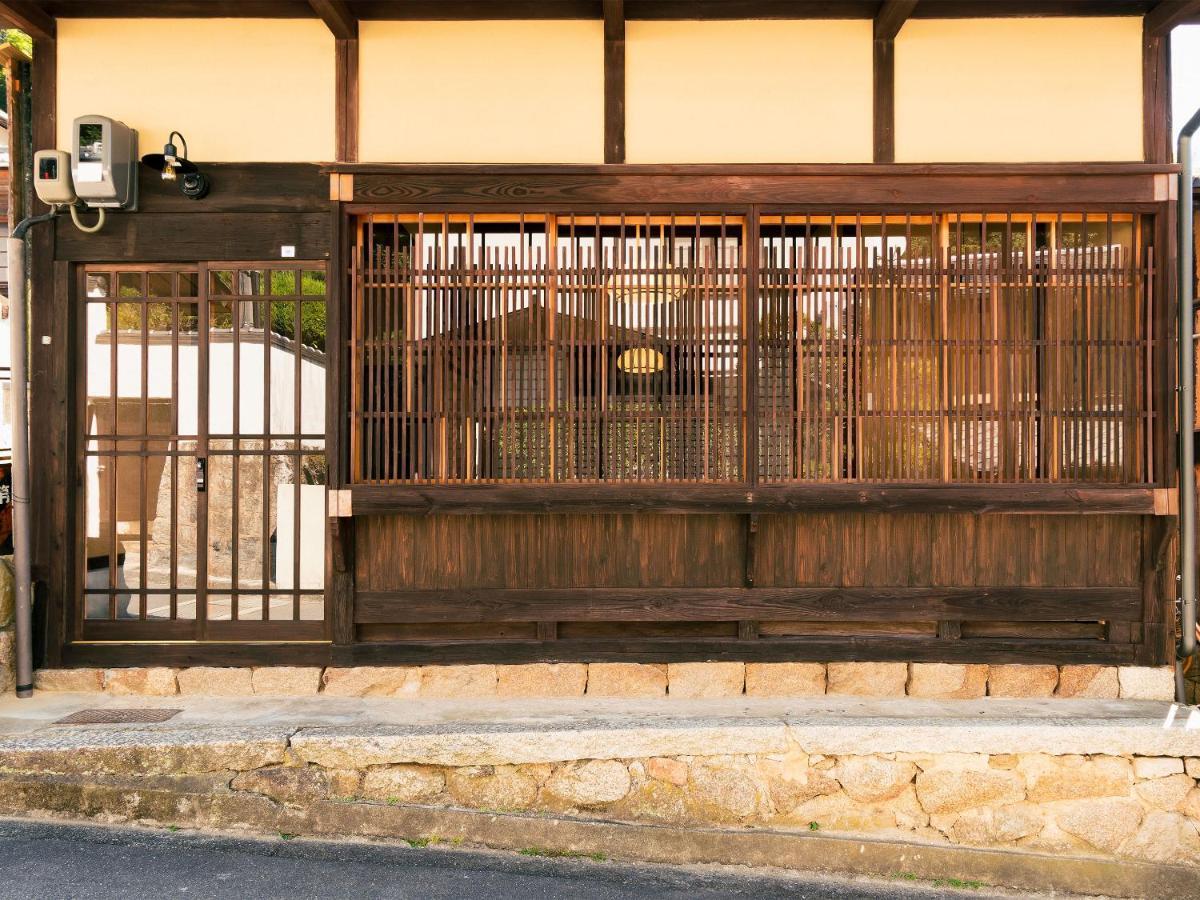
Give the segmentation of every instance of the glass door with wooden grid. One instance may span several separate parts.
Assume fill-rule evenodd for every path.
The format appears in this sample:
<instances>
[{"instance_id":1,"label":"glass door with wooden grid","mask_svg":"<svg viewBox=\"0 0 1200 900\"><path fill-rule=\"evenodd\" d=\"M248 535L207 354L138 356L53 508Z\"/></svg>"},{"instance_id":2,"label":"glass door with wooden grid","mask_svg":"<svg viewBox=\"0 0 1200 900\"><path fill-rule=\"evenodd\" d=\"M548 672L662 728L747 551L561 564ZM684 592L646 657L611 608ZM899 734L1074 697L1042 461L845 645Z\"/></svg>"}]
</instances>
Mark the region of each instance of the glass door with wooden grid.
<instances>
[{"instance_id":1,"label":"glass door with wooden grid","mask_svg":"<svg viewBox=\"0 0 1200 900\"><path fill-rule=\"evenodd\" d=\"M324 263L134 266L88 265L81 275L85 372L82 385L83 481L79 510L80 600L75 613L76 633L81 639L297 640L325 638L325 319L326 275Z\"/></svg>"}]
</instances>

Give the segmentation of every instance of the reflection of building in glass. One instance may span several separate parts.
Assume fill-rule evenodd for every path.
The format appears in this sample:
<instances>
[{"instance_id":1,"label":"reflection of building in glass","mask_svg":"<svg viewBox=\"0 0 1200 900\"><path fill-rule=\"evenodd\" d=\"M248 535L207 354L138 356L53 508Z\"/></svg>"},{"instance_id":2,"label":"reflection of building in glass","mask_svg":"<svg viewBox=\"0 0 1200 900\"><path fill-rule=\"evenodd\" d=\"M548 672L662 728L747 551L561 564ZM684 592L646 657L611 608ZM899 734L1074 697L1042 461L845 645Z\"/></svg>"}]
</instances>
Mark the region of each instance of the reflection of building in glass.
<instances>
[{"instance_id":1,"label":"reflection of building in glass","mask_svg":"<svg viewBox=\"0 0 1200 900\"><path fill-rule=\"evenodd\" d=\"M197 272L97 272L87 277L87 389L85 419L89 442L85 485L89 578L88 618L139 616L136 592L145 592L148 618L193 618L199 579L208 593L207 616L211 619L240 619L291 617L294 596L270 592L320 592L324 581L324 412L325 396L324 309L323 280L304 282L305 294L297 294L296 273L212 272L208 291L201 291ZM185 590L183 598L163 592Z\"/></svg>"}]
</instances>

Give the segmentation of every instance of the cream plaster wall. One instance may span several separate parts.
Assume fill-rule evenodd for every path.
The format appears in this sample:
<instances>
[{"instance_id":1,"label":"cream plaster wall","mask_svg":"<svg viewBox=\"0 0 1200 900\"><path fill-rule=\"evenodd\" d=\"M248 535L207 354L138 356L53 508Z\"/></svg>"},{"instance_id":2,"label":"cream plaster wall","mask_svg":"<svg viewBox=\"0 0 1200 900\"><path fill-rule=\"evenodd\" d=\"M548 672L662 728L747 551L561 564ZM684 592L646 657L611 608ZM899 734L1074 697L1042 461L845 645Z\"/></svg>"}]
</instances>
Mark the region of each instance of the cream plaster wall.
<instances>
[{"instance_id":1,"label":"cream plaster wall","mask_svg":"<svg viewBox=\"0 0 1200 900\"><path fill-rule=\"evenodd\" d=\"M896 41L896 162L953 161L1095 161L1142 160L1141 19L1123 18L1057 18L946 20L918 19L907 21Z\"/></svg>"},{"instance_id":2,"label":"cream plaster wall","mask_svg":"<svg viewBox=\"0 0 1200 900\"><path fill-rule=\"evenodd\" d=\"M200 161L325 161L334 157L334 40L320 20L257 19L62 19L58 22L58 143L63 150L70 147L72 119L84 113L113 116L139 131L140 153L159 152L171 129L184 133L192 157Z\"/></svg>"},{"instance_id":3,"label":"cream plaster wall","mask_svg":"<svg viewBox=\"0 0 1200 900\"><path fill-rule=\"evenodd\" d=\"M360 107L359 158L364 161L528 163L594 163L603 161L603 26L599 20L522 21L364 21L360 23Z\"/></svg>"},{"instance_id":4,"label":"cream plaster wall","mask_svg":"<svg viewBox=\"0 0 1200 900\"><path fill-rule=\"evenodd\" d=\"M734 21L629 21L626 33L627 73L627 160L636 163L799 162L869 162L872 157L872 26L869 20L738 20Z\"/></svg>"},{"instance_id":5,"label":"cream plaster wall","mask_svg":"<svg viewBox=\"0 0 1200 900\"><path fill-rule=\"evenodd\" d=\"M896 42L896 157L899 162L1136 160L1142 158L1141 23L1136 17L908 21ZM159 149L171 129L184 132L193 158L203 161L325 161L334 156L334 41L319 20L236 19L66 19L59 21L58 145L69 147L71 120L84 112L111 115L138 129L143 153ZM862 162L871 160L871 27L868 21L632 21L627 24L627 159L633 163ZM415 22L366 21L360 24L360 158L365 161L539 163L603 161L603 65L600 21Z\"/></svg>"}]
</instances>

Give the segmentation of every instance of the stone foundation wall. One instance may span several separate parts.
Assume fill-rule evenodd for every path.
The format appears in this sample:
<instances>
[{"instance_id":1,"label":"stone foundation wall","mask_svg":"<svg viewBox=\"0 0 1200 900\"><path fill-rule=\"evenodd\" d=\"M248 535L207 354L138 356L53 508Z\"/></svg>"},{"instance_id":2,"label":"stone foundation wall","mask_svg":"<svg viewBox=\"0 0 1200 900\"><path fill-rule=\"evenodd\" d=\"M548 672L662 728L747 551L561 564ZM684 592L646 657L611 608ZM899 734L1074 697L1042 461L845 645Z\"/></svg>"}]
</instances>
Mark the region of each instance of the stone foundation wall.
<instances>
[{"instance_id":1,"label":"stone foundation wall","mask_svg":"<svg viewBox=\"0 0 1200 900\"><path fill-rule=\"evenodd\" d=\"M852 724L771 720L744 722L695 719L681 725L582 721L561 729L467 723L358 729L327 726L272 731L264 728L144 729L53 729L43 734L0 740L0 813L72 815L152 825L250 828L308 835L358 822L345 836L388 836L386 808L550 814L583 820L866 836L931 845L995 848L1058 855L1146 860L1200 866L1200 738L1191 730L1058 723L1021 728L956 724L930 735L927 725L886 729ZM437 835L401 833L390 836L429 841Z\"/></svg>"},{"instance_id":2,"label":"stone foundation wall","mask_svg":"<svg viewBox=\"0 0 1200 900\"><path fill-rule=\"evenodd\" d=\"M11 557L0 558L0 696L16 691L16 676L14 606L15 597Z\"/></svg>"},{"instance_id":3,"label":"stone foundation wall","mask_svg":"<svg viewBox=\"0 0 1200 900\"><path fill-rule=\"evenodd\" d=\"M731 697L806 697L827 695L945 699L972 699L985 697L1173 700L1175 692L1171 668L1113 667L1082 665L970 665L927 663L768 663L704 662L659 664L585 663L387 667L134 668L41 670L35 673L35 689L49 691L103 691L111 694L167 696L179 694L295 696L386 697L423 699L546 698L697 699Z\"/></svg>"},{"instance_id":4,"label":"stone foundation wall","mask_svg":"<svg viewBox=\"0 0 1200 900\"><path fill-rule=\"evenodd\" d=\"M320 765L272 766L234 775L230 790L260 794L282 803L297 803L310 796L394 804L419 804L504 812L541 812L682 825L731 825L861 834L927 842L1200 864L1200 759L1083 756L944 754L821 755L795 750L789 753L576 760L560 763L473 766L383 765L357 770L329 769Z\"/></svg>"}]
</instances>

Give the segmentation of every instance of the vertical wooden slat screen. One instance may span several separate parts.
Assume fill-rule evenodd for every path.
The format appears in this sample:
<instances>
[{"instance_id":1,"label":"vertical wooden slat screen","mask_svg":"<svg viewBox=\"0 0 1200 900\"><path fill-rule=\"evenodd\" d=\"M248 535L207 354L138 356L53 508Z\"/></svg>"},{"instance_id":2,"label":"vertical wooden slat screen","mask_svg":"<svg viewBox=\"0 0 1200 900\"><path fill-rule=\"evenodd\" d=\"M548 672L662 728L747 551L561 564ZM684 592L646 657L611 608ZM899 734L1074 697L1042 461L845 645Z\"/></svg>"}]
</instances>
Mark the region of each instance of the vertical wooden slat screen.
<instances>
[{"instance_id":1,"label":"vertical wooden slat screen","mask_svg":"<svg viewBox=\"0 0 1200 900\"><path fill-rule=\"evenodd\" d=\"M892 482L1148 482L1151 431L1149 251L1138 244L1136 216L1124 213L821 214L456 214L432 212L364 215L358 222L352 342L352 476L356 483L887 481Z\"/></svg>"},{"instance_id":2,"label":"vertical wooden slat screen","mask_svg":"<svg viewBox=\"0 0 1200 900\"><path fill-rule=\"evenodd\" d=\"M373 215L360 223L353 325L353 475L357 482L641 481L738 480L743 476L742 299L745 245L741 218L726 216Z\"/></svg>"}]
</instances>

